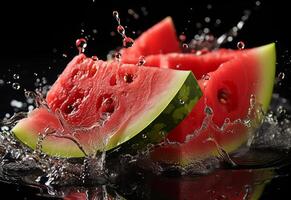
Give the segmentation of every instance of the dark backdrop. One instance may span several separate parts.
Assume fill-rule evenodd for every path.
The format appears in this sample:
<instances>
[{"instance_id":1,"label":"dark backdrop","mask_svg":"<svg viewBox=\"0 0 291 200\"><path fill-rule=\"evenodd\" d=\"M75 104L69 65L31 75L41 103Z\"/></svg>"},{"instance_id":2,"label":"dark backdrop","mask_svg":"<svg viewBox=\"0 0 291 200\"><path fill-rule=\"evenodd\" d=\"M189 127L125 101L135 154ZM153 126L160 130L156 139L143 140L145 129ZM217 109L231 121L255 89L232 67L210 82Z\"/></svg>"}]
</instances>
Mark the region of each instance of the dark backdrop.
<instances>
[{"instance_id":1,"label":"dark backdrop","mask_svg":"<svg viewBox=\"0 0 291 200\"><path fill-rule=\"evenodd\" d=\"M95 0L51 1L8 1L1 5L0 28L1 39L0 58L1 62L0 73L0 79L13 82L12 76L16 71L20 76L19 82L22 88L33 89L36 77L32 76L35 71L40 77L45 76L52 83L55 79L57 74L61 72L66 64L77 52L74 45L77 38L87 35L91 35L86 53L90 55L95 55L105 59L108 51L121 45L121 39L119 35L111 36L110 32L115 31L116 23L112 16L112 10L119 10L122 24L128 27L127 32L133 38L138 35L138 31L142 31L167 16L172 16L177 27L178 33L185 32L189 39L199 30L194 26L198 22L202 22L203 27L204 18L208 16L212 19L209 25L213 34L217 36L225 32L238 22L243 14L244 10L248 9L252 11L252 15L239 35L228 47L236 48L236 43L241 40L245 42L247 47L252 47L276 41L278 46L279 72L289 61L284 57L281 63L282 56L289 56L285 51L290 49L290 29L288 21L291 17L287 1L275 1L271 2L250 0L234 1L187 1L183 0L175 1L163 1L141 0L134 1L126 0L119 1L109 0L103 1ZM21 93L12 89L8 86L3 87L0 81L0 92L4 94L0 106L0 115L3 116L7 109L11 112L7 106L12 97L22 98ZM139 15L138 21L128 13L129 8ZM213 25L216 19L220 19L221 23L218 28ZM284 76L286 81L289 76ZM260 2L260 6L254 6ZM286 89L284 85L279 87ZM66 58L61 55L67 54ZM133 30L137 34L132 34ZM283 95L288 94L284 91Z\"/></svg>"},{"instance_id":2,"label":"dark backdrop","mask_svg":"<svg viewBox=\"0 0 291 200\"><path fill-rule=\"evenodd\" d=\"M23 88L32 89L36 78L34 72L40 77L45 76L51 84L63 69L65 65L77 52L74 45L77 38L91 35L86 53L90 55L96 55L104 59L108 51L121 45L121 39L119 35L111 36L110 32L115 31L116 23L112 16L112 10L119 10L122 24L128 27L127 31L129 36L136 37L131 31L142 31L167 16L172 16L177 27L178 33L185 32L189 40L198 30L194 24L203 21L207 15L211 18L211 32L216 36L222 34L238 22L245 9L252 9L252 15L239 35L233 42L227 45L236 49L236 42L241 40L245 42L246 47L252 47L276 41L278 48L278 72L282 71L287 74L281 85L276 87L276 91L289 99L290 89L287 83L288 78L290 57L288 52L291 48L290 43L291 32L290 27L291 11L287 1L242 1L186 1L180 0L176 1L124 0L120 1L106 0L94 0L56 1L48 0L40 1L7 1L1 5L0 22L0 45L0 79L5 82L12 81L14 72L20 74L20 79L15 82L21 83L21 90L13 90L10 85L0 84L1 101L0 106L0 114L2 118L6 112L12 112L9 103L12 98L23 99ZM269 188L269 194L280 195L290 182L287 178L285 182L280 182ZM139 16L138 20L128 13L128 9L134 10ZM221 25L214 28L213 23L217 18L221 19ZM6 191L10 194L15 192L15 187L11 187ZM259 7L254 4L262 3ZM208 8L210 3L212 8Z\"/></svg>"}]
</instances>

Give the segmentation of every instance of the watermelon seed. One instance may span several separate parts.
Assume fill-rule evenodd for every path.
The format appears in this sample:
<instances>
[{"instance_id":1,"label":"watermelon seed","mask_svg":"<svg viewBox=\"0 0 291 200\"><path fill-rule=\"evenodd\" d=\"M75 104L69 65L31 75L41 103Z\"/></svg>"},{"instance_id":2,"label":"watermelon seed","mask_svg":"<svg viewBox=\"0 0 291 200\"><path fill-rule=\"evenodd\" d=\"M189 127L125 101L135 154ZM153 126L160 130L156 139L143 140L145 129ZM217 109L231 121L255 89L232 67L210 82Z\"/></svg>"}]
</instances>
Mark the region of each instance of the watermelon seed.
<instances>
[{"instance_id":1,"label":"watermelon seed","mask_svg":"<svg viewBox=\"0 0 291 200\"><path fill-rule=\"evenodd\" d=\"M125 82L128 83L134 82L133 81L133 75L131 74L125 74L124 78L123 76Z\"/></svg>"},{"instance_id":2,"label":"watermelon seed","mask_svg":"<svg viewBox=\"0 0 291 200\"><path fill-rule=\"evenodd\" d=\"M240 50L243 50L245 47L245 43L243 41L239 41L237 44L237 48Z\"/></svg>"},{"instance_id":3,"label":"watermelon seed","mask_svg":"<svg viewBox=\"0 0 291 200\"><path fill-rule=\"evenodd\" d=\"M218 97L219 102L223 104L227 104L229 96L228 92L224 89L220 89L219 91L218 89L217 99Z\"/></svg>"}]
</instances>

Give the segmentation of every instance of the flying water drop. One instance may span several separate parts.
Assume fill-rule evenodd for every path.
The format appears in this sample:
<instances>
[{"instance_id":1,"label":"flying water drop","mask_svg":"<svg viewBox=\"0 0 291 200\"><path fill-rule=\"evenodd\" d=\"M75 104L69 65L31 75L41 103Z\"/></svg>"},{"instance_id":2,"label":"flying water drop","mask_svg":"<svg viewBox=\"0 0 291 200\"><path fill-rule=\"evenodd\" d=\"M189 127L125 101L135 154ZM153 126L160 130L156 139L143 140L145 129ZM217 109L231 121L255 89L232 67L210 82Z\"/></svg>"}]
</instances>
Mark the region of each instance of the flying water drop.
<instances>
[{"instance_id":1,"label":"flying water drop","mask_svg":"<svg viewBox=\"0 0 291 200\"><path fill-rule=\"evenodd\" d=\"M79 52L79 54L84 53L86 46L87 48L87 43L86 39L82 38L80 38L76 40L76 46Z\"/></svg>"}]
</instances>

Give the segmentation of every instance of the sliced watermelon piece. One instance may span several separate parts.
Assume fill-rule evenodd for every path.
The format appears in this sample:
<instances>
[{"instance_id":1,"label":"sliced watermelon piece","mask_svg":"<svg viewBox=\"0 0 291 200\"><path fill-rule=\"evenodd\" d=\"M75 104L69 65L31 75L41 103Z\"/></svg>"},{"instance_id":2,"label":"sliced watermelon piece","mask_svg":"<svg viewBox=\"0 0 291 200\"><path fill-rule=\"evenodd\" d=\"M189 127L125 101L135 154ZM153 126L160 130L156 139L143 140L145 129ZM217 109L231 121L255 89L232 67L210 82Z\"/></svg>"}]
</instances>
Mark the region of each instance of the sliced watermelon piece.
<instances>
[{"instance_id":1,"label":"sliced watermelon piece","mask_svg":"<svg viewBox=\"0 0 291 200\"><path fill-rule=\"evenodd\" d=\"M215 156L219 154L217 147L218 145L228 152L235 150L241 145L245 143L249 136L247 127L241 124L232 124L222 131L216 128L222 126L226 118L231 122L240 119L246 119L250 105L250 101L253 94L257 103L261 105L263 110L266 111L270 102L274 83L275 73L275 44L268 45L243 51L235 50L219 57L220 51L206 54L201 56L173 54L163 56L159 55L163 67L176 68L177 65L184 70L192 70L195 75L200 78L198 81L203 92L203 96L196 105L192 111L168 136L168 140L184 143L178 146L166 146L156 150L153 154L154 159L172 163L186 164L195 158L208 156L212 155ZM209 126L204 128L193 138L189 142L185 143L187 135L191 134L200 129L206 115L204 111L207 104L213 111L212 122L215 124L209 124ZM208 58L211 63L216 63L216 65L208 64ZM204 74L208 78L202 78ZM216 140L215 144L212 139Z\"/></svg>"},{"instance_id":2,"label":"sliced watermelon piece","mask_svg":"<svg viewBox=\"0 0 291 200\"><path fill-rule=\"evenodd\" d=\"M180 52L179 43L176 36L176 31L171 17L168 17L163 20L152 27L139 36L135 41L133 46L129 48L121 50L122 58L122 63L127 63L136 64L138 61L140 56L145 56L175 52Z\"/></svg>"},{"instance_id":3,"label":"sliced watermelon piece","mask_svg":"<svg viewBox=\"0 0 291 200\"><path fill-rule=\"evenodd\" d=\"M80 54L71 61L47 94L47 102L50 109L38 108L31 112L28 117L20 121L12 130L16 137L31 148L36 148L38 137L47 131L52 133L46 136L42 144L42 150L49 155L65 157L82 157L85 153L90 154L103 150L110 150L130 140L139 141L143 144L160 142L165 135L157 133L167 133L183 120L201 96L201 91L191 71L181 71L142 67L135 65L126 64L122 65L116 62L95 61ZM180 103L181 97L186 103ZM133 149L124 144L127 149Z\"/></svg>"},{"instance_id":4,"label":"sliced watermelon piece","mask_svg":"<svg viewBox=\"0 0 291 200\"><path fill-rule=\"evenodd\" d=\"M275 44L268 45L248 50L233 50L221 49L204 54L199 56L194 54L187 53L181 54L179 49L174 52L161 54L150 55L145 51L138 51L138 55L145 56L146 65L167 68L183 70L191 70L197 79L204 94L187 118L182 121L167 137L169 141L184 143L187 136L200 129L205 118L205 109L206 105L212 108L213 112L212 120L215 125L210 125L199 132L191 141L186 144L163 147L157 150L153 154L153 159L173 163L185 164L189 163L193 159L218 154L217 146L221 147L228 152L235 150L248 139L248 128L241 124L230 125L223 131L217 130L217 127L221 127L226 119L233 121L239 119L245 119L250 105L251 94L255 96L256 103L261 104L263 110L266 111L270 102L272 93L275 75ZM144 38L152 38L152 42L162 34L165 36L175 34L175 29L172 24L170 29L155 29L155 32L147 31L141 36ZM133 60L130 54L124 54L122 58L125 63ZM155 47L156 43L147 42L146 45L150 47ZM158 23L155 27L162 23ZM156 51L160 50L157 47ZM155 52L155 50L150 51Z\"/></svg>"}]
</instances>

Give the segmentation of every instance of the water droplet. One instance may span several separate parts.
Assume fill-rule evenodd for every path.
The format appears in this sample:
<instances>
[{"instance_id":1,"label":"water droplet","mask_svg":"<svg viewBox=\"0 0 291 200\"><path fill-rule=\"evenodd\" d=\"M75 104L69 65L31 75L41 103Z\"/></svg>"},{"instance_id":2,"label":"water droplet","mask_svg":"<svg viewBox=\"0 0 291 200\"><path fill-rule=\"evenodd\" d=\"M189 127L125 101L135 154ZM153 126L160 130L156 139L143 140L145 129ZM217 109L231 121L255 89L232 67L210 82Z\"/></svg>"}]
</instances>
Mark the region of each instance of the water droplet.
<instances>
[{"instance_id":1,"label":"water droplet","mask_svg":"<svg viewBox=\"0 0 291 200\"><path fill-rule=\"evenodd\" d=\"M256 6L260 6L261 4L261 2L259 1L257 1L255 2Z\"/></svg>"},{"instance_id":2,"label":"water droplet","mask_svg":"<svg viewBox=\"0 0 291 200\"><path fill-rule=\"evenodd\" d=\"M98 31L97 29L93 29L92 31L95 35L96 33L97 35Z\"/></svg>"},{"instance_id":3,"label":"water droplet","mask_svg":"<svg viewBox=\"0 0 291 200\"><path fill-rule=\"evenodd\" d=\"M228 42L232 42L233 40L233 36L228 36L227 39Z\"/></svg>"},{"instance_id":4,"label":"water droplet","mask_svg":"<svg viewBox=\"0 0 291 200\"><path fill-rule=\"evenodd\" d=\"M128 9L128 14L132 16L133 16L134 19L138 19L139 17L139 15L132 9Z\"/></svg>"},{"instance_id":5,"label":"water droplet","mask_svg":"<svg viewBox=\"0 0 291 200\"><path fill-rule=\"evenodd\" d=\"M206 106L204 112L208 115L212 115L213 113L212 107L211 109L209 106Z\"/></svg>"},{"instance_id":6,"label":"water droplet","mask_svg":"<svg viewBox=\"0 0 291 200\"><path fill-rule=\"evenodd\" d=\"M118 25L117 28L117 32L123 36L125 35L125 30L123 26L122 25Z\"/></svg>"},{"instance_id":7,"label":"water droplet","mask_svg":"<svg viewBox=\"0 0 291 200\"><path fill-rule=\"evenodd\" d=\"M147 135L146 134L142 134L142 138L145 139L147 138Z\"/></svg>"},{"instance_id":8,"label":"water droplet","mask_svg":"<svg viewBox=\"0 0 291 200\"><path fill-rule=\"evenodd\" d=\"M132 47L134 43L134 40L133 39L129 37L125 37L123 40L123 46L126 48Z\"/></svg>"},{"instance_id":9,"label":"water droplet","mask_svg":"<svg viewBox=\"0 0 291 200\"><path fill-rule=\"evenodd\" d=\"M195 25L197 29L200 29L202 26L203 25L199 22L198 21Z\"/></svg>"},{"instance_id":10,"label":"water droplet","mask_svg":"<svg viewBox=\"0 0 291 200\"><path fill-rule=\"evenodd\" d=\"M36 76L37 78L38 74L37 73L33 73L35 77Z\"/></svg>"},{"instance_id":11,"label":"water droplet","mask_svg":"<svg viewBox=\"0 0 291 200\"><path fill-rule=\"evenodd\" d=\"M215 23L216 25L220 25L221 23L221 19L216 19Z\"/></svg>"},{"instance_id":12,"label":"water droplet","mask_svg":"<svg viewBox=\"0 0 291 200\"><path fill-rule=\"evenodd\" d=\"M286 113L286 109L282 106L279 106L277 109L278 114L283 115L287 114Z\"/></svg>"},{"instance_id":13,"label":"water droplet","mask_svg":"<svg viewBox=\"0 0 291 200\"><path fill-rule=\"evenodd\" d=\"M183 43L182 47L185 49L188 49L189 48L188 44L184 43Z\"/></svg>"},{"instance_id":14,"label":"water droplet","mask_svg":"<svg viewBox=\"0 0 291 200\"><path fill-rule=\"evenodd\" d=\"M240 50L243 50L245 47L245 43L243 41L239 41L237 44L237 48Z\"/></svg>"},{"instance_id":15,"label":"water droplet","mask_svg":"<svg viewBox=\"0 0 291 200\"><path fill-rule=\"evenodd\" d=\"M13 74L13 79L17 80L18 79L20 78L19 74Z\"/></svg>"},{"instance_id":16,"label":"water droplet","mask_svg":"<svg viewBox=\"0 0 291 200\"><path fill-rule=\"evenodd\" d=\"M10 118L12 116L8 113L6 113L5 116L5 118Z\"/></svg>"},{"instance_id":17,"label":"water droplet","mask_svg":"<svg viewBox=\"0 0 291 200\"><path fill-rule=\"evenodd\" d=\"M206 23L210 23L211 19L210 17L205 17L204 20Z\"/></svg>"},{"instance_id":18,"label":"water droplet","mask_svg":"<svg viewBox=\"0 0 291 200\"><path fill-rule=\"evenodd\" d=\"M184 34L180 34L179 37L180 41L184 42L186 39L186 35Z\"/></svg>"},{"instance_id":19,"label":"water droplet","mask_svg":"<svg viewBox=\"0 0 291 200\"><path fill-rule=\"evenodd\" d=\"M13 99L10 103L11 106L17 108L22 108L23 107L23 103L20 101L14 100Z\"/></svg>"},{"instance_id":20,"label":"water droplet","mask_svg":"<svg viewBox=\"0 0 291 200\"><path fill-rule=\"evenodd\" d=\"M95 61L99 60L98 59L98 57L96 56L92 56L91 59Z\"/></svg>"},{"instance_id":21,"label":"water droplet","mask_svg":"<svg viewBox=\"0 0 291 200\"><path fill-rule=\"evenodd\" d=\"M204 75L202 77L203 80L210 80L210 75L208 74Z\"/></svg>"},{"instance_id":22,"label":"water droplet","mask_svg":"<svg viewBox=\"0 0 291 200\"><path fill-rule=\"evenodd\" d=\"M86 39L82 38L78 38L80 39L77 39L75 45L76 43L77 50L78 48L79 54L80 54L84 52L86 47L87 47L87 43Z\"/></svg>"},{"instance_id":23,"label":"water droplet","mask_svg":"<svg viewBox=\"0 0 291 200\"><path fill-rule=\"evenodd\" d=\"M208 10L212 9L212 5L210 4L208 4L207 7Z\"/></svg>"},{"instance_id":24,"label":"water droplet","mask_svg":"<svg viewBox=\"0 0 291 200\"><path fill-rule=\"evenodd\" d=\"M122 57L122 54L119 52L115 52L114 57L114 59L118 62L120 62Z\"/></svg>"},{"instance_id":25,"label":"water droplet","mask_svg":"<svg viewBox=\"0 0 291 200\"><path fill-rule=\"evenodd\" d=\"M183 105L185 104L185 101L183 99L179 99L179 103Z\"/></svg>"},{"instance_id":26,"label":"water droplet","mask_svg":"<svg viewBox=\"0 0 291 200\"><path fill-rule=\"evenodd\" d=\"M0 86L4 85L5 81L2 79L0 79Z\"/></svg>"},{"instance_id":27,"label":"water droplet","mask_svg":"<svg viewBox=\"0 0 291 200\"><path fill-rule=\"evenodd\" d=\"M203 29L203 31L206 35L207 34L210 32L210 29L206 27L206 28Z\"/></svg>"},{"instance_id":28,"label":"water droplet","mask_svg":"<svg viewBox=\"0 0 291 200\"><path fill-rule=\"evenodd\" d=\"M20 88L20 84L16 82L12 83L12 88L16 90L19 90Z\"/></svg>"},{"instance_id":29,"label":"water droplet","mask_svg":"<svg viewBox=\"0 0 291 200\"><path fill-rule=\"evenodd\" d=\"M285 73L284 72L280 72L278 75L278 79L281 80L283 80L285 77Z\"/></svg>"},{"instance_id":30,"label":"water droplet","mask_svg":"<svg viewBox=\"0 0 291 200\"><path fill-rule=\"evenodd\" d=\"M61 55L65 58L67 58L67 54L64 53Z\"/></svg>"},{"instance_id":31,"label":"water droplet","mask_svg":"<svg viewBox=\"0 0 291 200\"><path fill-rule=\"evenodd\" d=\"M251 94L250 99L250 105L253 106L255 105L256 101L255 95L253 94Z\"/></svg>"},{"instance_id":32,"label":"water droplet","mask_svg":"<svg viewBox=\"0 0 291 200\"><path fill-rule=\"evenodd\" d=\"M229 124L231 120L229 119L231 118L225 118L224 122L225 124Z\"/></svg>"},{"instance_id":33,"label":"water droplet","mask_svg":"<svg viewBox=\"0 0 291 200\"><path fill-rule=\"evenodd\" d=\"M143 66L146 62L146 61L144 56L140 56L139 59L138 63L136 64L139 66Z\"/></svg>"},{"instance_id":34,"label":"water droplet","mask_svg":"<svg viewBox=\"0 0 291 200\"><path fill-rule=\"evenodd\" d=\"M113 17L118 18L119 18L119 14L118 11L113 11Z\"/></svg>"}]
</instances>

